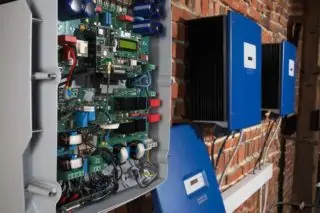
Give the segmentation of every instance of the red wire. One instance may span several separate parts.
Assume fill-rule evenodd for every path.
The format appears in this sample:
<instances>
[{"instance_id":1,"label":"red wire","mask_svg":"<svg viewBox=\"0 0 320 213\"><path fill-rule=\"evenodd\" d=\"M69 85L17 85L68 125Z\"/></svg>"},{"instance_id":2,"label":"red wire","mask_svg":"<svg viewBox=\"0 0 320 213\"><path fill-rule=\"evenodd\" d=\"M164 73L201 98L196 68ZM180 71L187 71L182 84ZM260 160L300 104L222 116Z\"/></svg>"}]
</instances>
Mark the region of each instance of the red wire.
<instances>
[{"instance_id":1,"label":"red wire","mask_svg":"<svg viewBox=\"0 0 320 213\"><path fill-rule=\"evenodd\" d=\"M67 80L65 86L65 88L70 86L70 82L74 71L76 67L77 61L75 51L72 47L68 46L66 46L67 50L67 54L68 56L70 52L70 54L72 59L73 59L73 63L70 69Z\"/></svg>"}]
</instances>

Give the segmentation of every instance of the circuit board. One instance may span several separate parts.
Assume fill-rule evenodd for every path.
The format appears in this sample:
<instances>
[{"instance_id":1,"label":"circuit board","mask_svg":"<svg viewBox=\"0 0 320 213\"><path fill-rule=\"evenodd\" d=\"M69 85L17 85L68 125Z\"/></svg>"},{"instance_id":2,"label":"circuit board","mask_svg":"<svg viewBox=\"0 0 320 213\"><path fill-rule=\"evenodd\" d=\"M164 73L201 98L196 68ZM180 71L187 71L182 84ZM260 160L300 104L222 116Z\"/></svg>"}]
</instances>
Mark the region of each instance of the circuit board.
<instances>
[{"instance_id":1,"label":"circuit board","mask_svg":"<svg viewBox=\"0 0 320 213\"><path fill-rule=\"evenodd\" d=\"M149 126L160 121L161 117L158 113L152 113L152 109L161 105L157 92L152 88L153 72L157 72L157 66L149 61L150 37L141 33L133 33L134 18L130 13L131 3L104 1L90 1L89 10L92 6L95 11L87 11L87 15L78 15L58 23L58 48L59 68L61 72L61 82L58 89L58 147L57 154L58 174L57 178L62 187L63 193L57 205L57 210L61 212L67 212L107 198L115 193L135 187L145 187L157 178L157 169L149 162L149 156L158 145L149 135Z\"/></svg>"}]
</instances>

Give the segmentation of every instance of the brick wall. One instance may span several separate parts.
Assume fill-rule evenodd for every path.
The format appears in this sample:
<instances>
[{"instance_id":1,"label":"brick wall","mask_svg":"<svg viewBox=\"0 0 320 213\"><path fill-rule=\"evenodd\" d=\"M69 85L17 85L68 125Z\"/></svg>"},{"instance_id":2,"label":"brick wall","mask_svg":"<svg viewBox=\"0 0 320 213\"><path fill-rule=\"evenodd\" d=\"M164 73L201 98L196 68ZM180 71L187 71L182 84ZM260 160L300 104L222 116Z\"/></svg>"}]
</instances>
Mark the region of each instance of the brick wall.
<instances>
[{"instance_id":1,"label":"brick wall","mask_svg":"<svg viewBox=\"0 0 320 213\"><path fill-rule=\"evenodd\" d=\"M198 17L209 16L224 14L229 10L235 10L251 18L260 24L262 28L262 42L266 43L279 42L291 35L291 17L302 15L303 12L302 1L294 0L290 1L286 0L172 0L172 22L173 38L172 59L174 81L172 93L173 103L172 109L174 114L173 121L178 122L184 121L185 109L184 101L185 95L185 90L184 77L185 67L184 63L185 57L185 25L184 21ZM294 155L295 151L293 141L285 140L281 135L279 140L274 141L268 153L268 161L273 163L274 167L273 172L273 176L269 183L267 210L280 200L289 201L291 197L293 178ZM245 129L244 142L240 147L230 167L227 171L225 181L222 183L221 190L225 190L236 183L252 171L256 163L266 136L267 128L270 121L266 120L260 125ZM209 154L214 153L211 157L215 163L220 149L225 139L226 138L215 138L212 131L212 126L203 126L204 132L204 138ZM216 170L218 179L226 163L232 154L239 138L239 134L227 140ZM260 193L258 191L235 212L259 212L260 205L259 202ZM299 97L299 76L298 74L296 87L297 93L297 100ZM285 207L282 212L291 212L290 207ZM299 48L298 59L300 51L301 42ZM298 63L298 71L300 68L300 63ZM276 208L270 212L276 212ZM283 209L279 209L281 213Z\"/></svg>"}]
</instances>

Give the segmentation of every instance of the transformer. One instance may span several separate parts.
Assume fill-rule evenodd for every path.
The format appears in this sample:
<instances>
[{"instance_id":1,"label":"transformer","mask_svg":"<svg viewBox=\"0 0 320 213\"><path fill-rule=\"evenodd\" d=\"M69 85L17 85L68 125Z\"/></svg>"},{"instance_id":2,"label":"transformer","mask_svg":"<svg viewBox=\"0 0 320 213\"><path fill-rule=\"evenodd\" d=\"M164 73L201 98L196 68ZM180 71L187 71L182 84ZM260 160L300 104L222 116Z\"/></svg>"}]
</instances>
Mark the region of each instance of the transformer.
<instances>
[{"instance_id":1,"label":"transformer","mask_svg":"<svg viewBox=\"0 0 320 213\"><path fill-rule=\"evenodd\" d=\"M288 41L283 41L282 43L266 44L262 44L262 56L263 60L262 65L262 108L265 110L269 110L282 116L286 116L295 112L295 83L296 79L295 74L296 47Z\"/></svg>"},{"instance_id":2,"label":"transformer","mask_svg":"<svg viewBox=\"0 0 320 213\"><path fill-rule=\"evenodd\" d=\"M226 15L222 16L202 18L188 21L188 38L189 46L187 52L188 59L186 79L187 83L187 118L197 122L216 123L231 130L237 130L258 124L261 120L261 28L254 21L235 12L230 12Z\"/></svg>"}]
</instances>

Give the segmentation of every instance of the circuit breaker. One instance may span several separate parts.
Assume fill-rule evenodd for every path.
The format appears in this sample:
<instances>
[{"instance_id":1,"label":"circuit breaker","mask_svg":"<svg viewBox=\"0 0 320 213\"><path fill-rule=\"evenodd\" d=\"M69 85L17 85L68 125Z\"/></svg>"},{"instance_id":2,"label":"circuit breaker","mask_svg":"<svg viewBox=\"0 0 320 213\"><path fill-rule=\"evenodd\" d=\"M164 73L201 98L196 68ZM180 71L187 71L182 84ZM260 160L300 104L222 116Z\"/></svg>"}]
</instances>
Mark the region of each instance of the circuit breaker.
<instances>
[{"instance_id":1,"label":"circuit breaker","mask_svg":"<svg viewBox=\"0 0 320 213\"><path fill-rule=\"evenodd\" d=\"M262 65L262 108L265 110L270 110L282 116L286 116L295 112L295 86L296 76L295 72L296 66L295 67L296 53L296 47L288 41L284 41L281 43L263 44L262 49L262 56L263 60Z\"/></svg>"},{"instance_id":2,"label":"circuit breaker","mask_svg":"<svg viewBox=\"0 0 320 213\"><path fill-rule=\"evenodd\" d=\"M0 205L3 212L20 213L87 212L107 212L132 200L152 190L164 181L167 175L167 160L171 119L171 22L170 1L66 0L19 0L0 4L1 32L0 48L5 51L0 60L0 66L2 71L1 86L1 96L7 98L1 105L1 131L3 142L0 156L2 168L0 190L1 198Z\"/></svg>"},{"instance_id":3,"label":"circuit breaker","mask_svg":"<svg viewBox=\"0 0 320 213\"><path fill-rule=\"evenodd\" d=\"M261 28L253 21L235 12L230 11L227 15L222 16L201 18L188 21L188 40L189 46L187 52L188 61L186 78L188 99L187 100L187 117L192 120L197 122L216 123L228 128L230 130L236 130L251 126L260 123L261 117Z\"/></svg>"}]
</instances>

